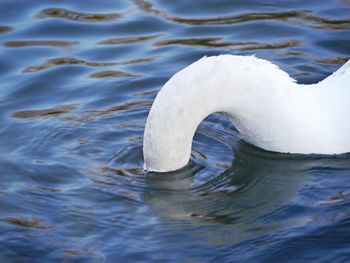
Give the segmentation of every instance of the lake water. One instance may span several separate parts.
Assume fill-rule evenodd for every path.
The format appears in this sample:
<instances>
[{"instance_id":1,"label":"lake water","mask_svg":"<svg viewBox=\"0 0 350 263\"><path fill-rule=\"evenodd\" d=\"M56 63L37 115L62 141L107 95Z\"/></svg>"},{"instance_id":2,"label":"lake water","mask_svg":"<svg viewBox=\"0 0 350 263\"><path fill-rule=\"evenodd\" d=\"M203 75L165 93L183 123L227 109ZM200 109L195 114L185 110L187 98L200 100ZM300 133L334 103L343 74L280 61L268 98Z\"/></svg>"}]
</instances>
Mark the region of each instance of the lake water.
<instances>
[{"instance_id":1,"label":"lake water","mask_svg":"<svg viewBox=\"0 0 350 263\"><path fill-rule=\"evenodd\" d=\"M265 152L243 143L232 125L221 115L216 114L206 119L199 127L194 139L191 163L181 171L167 174L147 174L143 169L142 142L146 118L158 90L175 72L205 55L233 54L256 55L274 62L302 84L320 81L348 60L350 53L350 0L291 1L225 0L213 1L117 0L0 0L0 177L0 262L308 262L350 262L350 155L334 156L296 156Z\"/></svg>"}]
</instances>

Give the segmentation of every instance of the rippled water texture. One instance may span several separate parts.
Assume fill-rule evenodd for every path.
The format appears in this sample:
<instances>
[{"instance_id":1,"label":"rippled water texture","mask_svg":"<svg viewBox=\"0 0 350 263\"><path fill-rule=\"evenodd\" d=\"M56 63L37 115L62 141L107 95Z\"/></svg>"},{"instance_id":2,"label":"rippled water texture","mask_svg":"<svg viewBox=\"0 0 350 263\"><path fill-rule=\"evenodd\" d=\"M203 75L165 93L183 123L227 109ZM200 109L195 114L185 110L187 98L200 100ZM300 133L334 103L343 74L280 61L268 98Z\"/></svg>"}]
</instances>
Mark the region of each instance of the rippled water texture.
<instances>
[{"instance_id":1,"label":"rippled water texture","mask_svg":"<svg viewBox=\"0 0 350 263\"><path fill-rule=\"evenodd\" d=\"M146 117L158 90L175 72L205 55L232 54L256 55L274 62L302 84L321 80L350 58L350 0L272 1L244 0L231 1L99 0L0 0L0 177L0 262L306 262L350 262L350 156L293 156L266 152L243 143L232 125L222 115L216 114L204 120L195 135L191 163L179 172L166 174L146 174L143 169L142 138Z\"/></svg>"}]
</instances>

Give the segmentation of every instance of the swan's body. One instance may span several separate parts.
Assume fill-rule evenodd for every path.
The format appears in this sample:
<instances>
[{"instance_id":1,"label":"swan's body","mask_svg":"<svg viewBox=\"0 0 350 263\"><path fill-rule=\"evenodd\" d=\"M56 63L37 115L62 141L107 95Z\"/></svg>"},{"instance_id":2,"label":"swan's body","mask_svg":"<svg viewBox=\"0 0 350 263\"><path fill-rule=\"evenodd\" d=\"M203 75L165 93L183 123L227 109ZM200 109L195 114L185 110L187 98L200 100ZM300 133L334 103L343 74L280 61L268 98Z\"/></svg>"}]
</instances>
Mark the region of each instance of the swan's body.
<instances>
[{"instance_id":1,"label":"swan's body","mask_svg":"<svg viewBox=\"0 0 350 263\"><path fill-rule=\"evenodd\" d=\"M333 74L324 80L316 84L306 85L297 84L289 75L270 62L253 57L223 55L216 57L206 57L192 64L174 75L164 86L155 99L147 120L144 137L144 156L146 170L161 172L177 170L185 166L189 161L193 136L197 127L204 118L213 113L218 112L226 113L239 131L245 141L267 150L286 153L316 154L338 154L350 152L350 61Z\"/></svg>"}]
</instances>

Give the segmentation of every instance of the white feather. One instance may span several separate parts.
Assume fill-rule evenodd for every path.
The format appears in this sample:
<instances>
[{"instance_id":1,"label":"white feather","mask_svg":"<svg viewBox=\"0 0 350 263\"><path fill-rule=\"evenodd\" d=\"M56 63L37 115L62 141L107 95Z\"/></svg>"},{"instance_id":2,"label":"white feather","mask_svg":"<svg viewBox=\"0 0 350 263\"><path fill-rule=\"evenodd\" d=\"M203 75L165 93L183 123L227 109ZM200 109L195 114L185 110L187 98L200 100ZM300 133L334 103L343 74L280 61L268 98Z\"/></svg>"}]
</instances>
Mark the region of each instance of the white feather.
<instances>
[{"instance_id":1,"label":"white feather","mask_svg":"<svg viewBox=\"0 0 350 263\"><path fill-rule=\"evenodd\" d=\"M329 77L317 84L307 85L298 84L286 73L270 62L251 56L220 55L216 57L205 57L192 64L174 75L164 86L155 99L147 120L144 136L144 156L146 169L152 171L163 172L176 170L185 166L189 161L193 136L197 127L204 118L215 112L222 112L227 114L241 134L244 140L266 150L287 153L316 154L338 154L350 152L350 61Z\"/></svg>"}]
</instances>

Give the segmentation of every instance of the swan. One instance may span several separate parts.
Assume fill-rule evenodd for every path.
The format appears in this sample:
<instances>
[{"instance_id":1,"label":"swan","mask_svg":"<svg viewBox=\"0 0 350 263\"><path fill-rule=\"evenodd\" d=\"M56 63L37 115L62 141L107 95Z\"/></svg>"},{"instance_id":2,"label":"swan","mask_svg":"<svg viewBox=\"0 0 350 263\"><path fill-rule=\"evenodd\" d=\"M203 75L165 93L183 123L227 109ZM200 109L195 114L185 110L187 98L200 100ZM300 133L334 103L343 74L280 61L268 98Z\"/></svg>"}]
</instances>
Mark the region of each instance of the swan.
<instances>
[{"instance_id":1,"label":"swan","mask_svg":"<svg viewBox=\"0 0 350 263\"><path fill-rule=\"evenodd\" d=\"M219 112L227 115L241 135L243 140L265 150L284 153L303 154L340 154L350 152L350 60L333 74L316 84L299 84L277 66L268 61L253 56L219 55L221 56L204 57L178 72L168 80L157 95L147 118L144 134L143 152L145 169L149 171L160 172L167 172L177 170L187 165L190 158L193 136L198 126L204 118L213 113Z\"/></svg>"}]
</instances>

